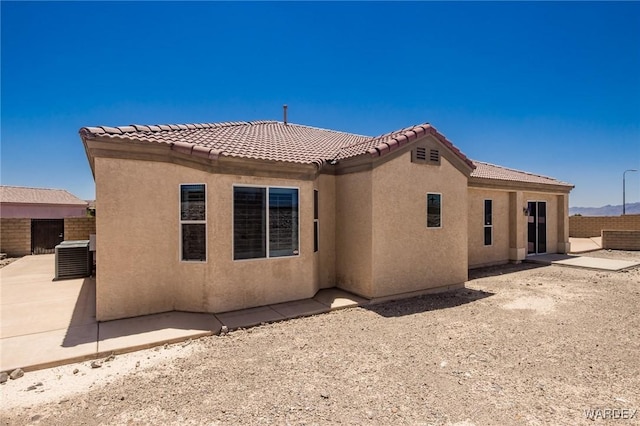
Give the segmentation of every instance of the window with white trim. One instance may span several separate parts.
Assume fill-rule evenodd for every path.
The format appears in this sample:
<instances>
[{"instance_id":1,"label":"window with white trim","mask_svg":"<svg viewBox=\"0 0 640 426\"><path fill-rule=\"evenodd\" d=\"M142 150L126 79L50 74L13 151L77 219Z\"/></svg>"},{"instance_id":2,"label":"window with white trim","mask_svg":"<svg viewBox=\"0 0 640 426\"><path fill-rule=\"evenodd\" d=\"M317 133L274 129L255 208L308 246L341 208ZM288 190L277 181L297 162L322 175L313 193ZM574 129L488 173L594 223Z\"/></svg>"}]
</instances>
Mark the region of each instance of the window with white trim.
<instances>
[{"instance_id":1,"label":"window with white trim","mask_svg":"<svg viewBox=\"0 0 640 426\"><path fill-rule=\"evenodd\" d=\"M427 193L427 228L442 228L442 218L441 214L442 202L442 194L436 193Z\"/></svg>"},{"instance_id":2,"label":"window with white trim","mask_svg":"<svg viewBox=\"0 0 640 426\"><path fill-rule=\"evenodd\" d=\"M180 184L180 226L181 256L181 261L206 261L206 188L205 184Z\"/></svg>"},{"instance_id":3,"label":"window with white trim","mask_svg":"<svg viewBox=\"0 0 640 426\"><path fill-rule=\"evenodd\" d=\"M484 202L484 245L488 246L492 245L493 241L493 235L492 212L492 199L485 199Z\"/></svg>"},{"instance_id":4,"label":"window with white trim","mask_svg":"<svg viewBox=\"0 0 640 426\"><path fill-rule=\"evenodd\" d=\"M233 217L233 248L234 260L294 256L299 254L299 215L298 188L292 188L243 186L234 186Z\"/></svg>"},{"instance_id":5,"label":"window with white trim","mask_svg":"<svg viewBox=\"0 0 640 426\"><path fill-rule=\"evenodd\" d=\"M314 190L314 230L313 228L314 234L314 252L318 252L319 248L319 217L318 190Z\"/></svg>"}]
</instances>

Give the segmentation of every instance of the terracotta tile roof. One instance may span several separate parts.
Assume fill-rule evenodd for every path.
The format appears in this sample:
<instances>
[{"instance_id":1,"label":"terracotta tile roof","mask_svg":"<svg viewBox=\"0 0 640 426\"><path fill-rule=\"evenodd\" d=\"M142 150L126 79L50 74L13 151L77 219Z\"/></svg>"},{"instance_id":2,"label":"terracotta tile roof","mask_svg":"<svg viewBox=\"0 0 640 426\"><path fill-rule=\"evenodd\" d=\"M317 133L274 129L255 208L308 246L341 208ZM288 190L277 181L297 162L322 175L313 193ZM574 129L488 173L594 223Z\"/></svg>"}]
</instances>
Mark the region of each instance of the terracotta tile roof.
<instances>
[{"instance_id":1,"label":"terracotta tile roof","mask_svg":"<svg viewBox=\"0 0 640 426\"><path fill-rule=\"evenodd\" d=\"M429 124L414 126L376 137L365 136L295 124L287 124L275 121L254 121L252 122L235 122L149 126L135 125L116 127L85 127L79 130L83 138L106 138L147 143L166 144L181 152L213 159L221 155L235 157L309 164L320 164L326 161L344 159L366 154L374 157L384 155L426 134L432 134L473 168L472 162Z\"/></svg>"},{"instance_id":2,"label":"terracotta tile roof","mask_svg":"<svg viewBox=\"0 0 640 426\"><path fill-rule=\"evenodd\" d=\"M36 204L81 205L86 206L87 202L82 200L65 190L58 189L36 188L9 186L0 186L0 202L7 203Z\"/></svg>"},{"instance_id":3,"label":"terracotta tile roof","mask_svg":"<svg viewBox=\"0 0 640 426\"><path fill-rule=\"evenodd\" d=\"M471 173L471 178L476 178L497 180L519 182L528 183L547 184L560 186L573 187L573 185L569 183L557 180L553 178L513 169L474 160L473 162L476 166L475 170Z\"/></svg>"},{"instance_id":4,"label":"terracotta tile roof","mask_svg":"<svg viewBox=\"0 0 640 426\"><path fill-rule=\"evenodd\" d=\"M427 134L433 135L438 140L460 158L472 169L475 167L472 161L469 159L442 134L429 124L426 123L409 127L402 129L360 142L354 145L340 149L337 159L346 158L366 152L373 156L381 156L401 147L402 146Z\"/></svg>"}]
</instances>

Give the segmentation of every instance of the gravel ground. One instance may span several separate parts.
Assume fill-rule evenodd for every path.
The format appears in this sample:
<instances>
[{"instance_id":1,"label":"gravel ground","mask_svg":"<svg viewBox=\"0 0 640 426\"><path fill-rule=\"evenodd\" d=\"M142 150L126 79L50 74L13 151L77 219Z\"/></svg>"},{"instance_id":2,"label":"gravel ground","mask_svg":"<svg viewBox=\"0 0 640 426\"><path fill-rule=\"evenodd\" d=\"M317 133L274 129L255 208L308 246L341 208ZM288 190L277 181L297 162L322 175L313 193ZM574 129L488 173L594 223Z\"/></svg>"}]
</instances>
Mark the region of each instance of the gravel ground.
<instances>
[{"instance_id":1,"label":"gravel ground","mask_svg":"<svg viewBox=\"0 0 640 426\"><path fill-rule=\"evenodd\" d=\"M28 373L1 386L3 424L106 424L355 424L558 425L603 424L609 421L586 419L585 410L626 409L627 417L640 407L640 268L614 273L562 267L525 264L473 270L466 289L277 323L115 357L100 368L91 369L88 362ZM640 260L640 252L599 251L589 256ZM614 424L640 424L640 411L631 419L621 419Z\"/></svg>"}]
</instances>

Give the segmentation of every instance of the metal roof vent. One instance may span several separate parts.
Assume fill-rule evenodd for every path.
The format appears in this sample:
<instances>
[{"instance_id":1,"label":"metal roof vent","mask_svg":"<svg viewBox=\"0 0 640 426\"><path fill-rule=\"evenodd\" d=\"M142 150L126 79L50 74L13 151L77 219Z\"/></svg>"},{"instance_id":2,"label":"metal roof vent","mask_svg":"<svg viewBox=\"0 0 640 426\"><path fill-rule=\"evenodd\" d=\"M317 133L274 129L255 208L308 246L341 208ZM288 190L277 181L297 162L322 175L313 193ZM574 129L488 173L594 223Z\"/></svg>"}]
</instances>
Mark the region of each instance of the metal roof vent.
<instances>
[{"instance_id":1,"label":"metal roof vent","mask_svg":"<svg viewBox=\"0 0 640 426\"><path fill-rule=\"evenodd\" d=\"M55 247L55 279L57 280L84 277L90 276L92 271L92 256L89 250L89 240L79 240L77 241L65 241Z\"/></svg>"}]
</instances>

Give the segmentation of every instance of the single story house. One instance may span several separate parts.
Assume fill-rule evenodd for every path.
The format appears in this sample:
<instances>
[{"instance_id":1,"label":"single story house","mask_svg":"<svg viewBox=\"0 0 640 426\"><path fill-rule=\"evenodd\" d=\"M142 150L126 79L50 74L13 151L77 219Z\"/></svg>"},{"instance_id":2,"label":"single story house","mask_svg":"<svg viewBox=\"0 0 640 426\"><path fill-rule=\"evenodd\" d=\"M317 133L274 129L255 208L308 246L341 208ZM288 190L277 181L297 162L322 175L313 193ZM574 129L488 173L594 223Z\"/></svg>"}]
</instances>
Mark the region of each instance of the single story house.
<instances>
[{"instance_id":1,"label":"single story house","mask_svg":"<svg viewBox=\"0 0 640 426\"><path fill-rule=\"evenodd\" d=\"M86 216L88 203L82 200L65 190L59 189L37 188L10 186L0 186L0 217L5 218L57 219L62 219L66 217L82 217Z\"/></svg>"},{"instance_id":2,"label":"single story house","mask_svg":"<svg viewBox=\"0 0 640 426\"><path fill-rule=\"evenodd\" d=\"M320 289L337 287L370 299L403 297L465 285L469 267L520 261L532 253L565 253L568 249L568 195L573 185L549 178L471 160L430 124L423 124L372 137L287 123L271 121L108 127L85 127L79 130L96 183L96 198L102 205L97 218L97 319L101 321L167 311L221 312L313 297Z\"/></svg>"}]
</instances>

